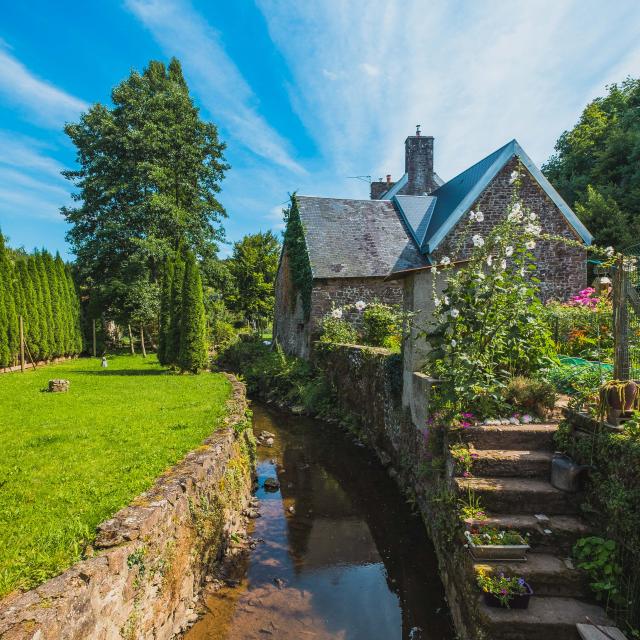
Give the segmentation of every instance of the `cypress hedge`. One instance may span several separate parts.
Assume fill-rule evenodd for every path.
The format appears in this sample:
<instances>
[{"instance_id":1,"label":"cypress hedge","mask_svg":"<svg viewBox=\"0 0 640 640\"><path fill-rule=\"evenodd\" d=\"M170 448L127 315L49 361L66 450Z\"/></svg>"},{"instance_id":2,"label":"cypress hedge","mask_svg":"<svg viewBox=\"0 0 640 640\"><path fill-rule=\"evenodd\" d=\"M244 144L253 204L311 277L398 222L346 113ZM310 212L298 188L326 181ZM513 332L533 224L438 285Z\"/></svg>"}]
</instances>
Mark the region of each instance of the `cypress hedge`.
<instances>
[{"instance_id":1,"label":"cypress hedge","mask_svg":"<svg viewBox=\"0 0 640 640\"><path fill-rule=\"evenodd\" d=\"M0 232L0 368L18 364L20 347L19 334L19 316L23 317L27 356L34 360L44 360L62 356L80 354L83 345L80 323L80 305L73 278L59 255L54 258L47 251L37 251L30 255L8 249L5 244L4 238Z\"/></svg>"}]
</instances>

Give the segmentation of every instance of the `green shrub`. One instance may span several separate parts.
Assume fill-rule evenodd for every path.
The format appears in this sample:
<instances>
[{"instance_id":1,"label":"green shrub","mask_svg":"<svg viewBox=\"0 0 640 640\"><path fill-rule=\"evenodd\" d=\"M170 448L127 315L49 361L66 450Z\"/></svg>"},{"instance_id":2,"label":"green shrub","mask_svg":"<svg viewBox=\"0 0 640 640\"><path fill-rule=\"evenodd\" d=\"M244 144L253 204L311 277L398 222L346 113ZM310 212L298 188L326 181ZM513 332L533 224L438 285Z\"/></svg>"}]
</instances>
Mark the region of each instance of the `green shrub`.
<instances>
[{"instance_id":1,"label":"green shrub","mask_svg":"<svg viewBox=\"0 0 640 640\"><path fill-rule=\"evenodd\" d=\"M216 350L220 350L225 348L234 342L238 339L238 333L232 324L223 320L217 319L213 321L210 332L211 343Z\"/></svg>"},{"instance_id":2,"label":"green shrub","mask_svg":"<svg viewBox=\"0 0 640 640\"><path fill-rule=\"evenodd\" d=\"M364 344L374 346L393 348L398 348L401 342L402 320L401 315L396 307L379 303L372 303L366 307L363 313L363 338Z\"/></svg>"},{"instance_id":3,"label":"green shrub","mask_svg":"<svg viewBox=\"0 0 640 640\"><path fill-rule=\"evenodd\" d=\"M334 317L329 314L322 320L321 329L320 341L324 343L359 344L358 335L356 330L350 323L343 319Z\"/></svg>"},{"instance_id":4,"label":"green shrub","mask_svg":"<svg viewBox=\"0 0 640 640\"><path fill-rule=\"evenodd\" d=\"M556 400L556 392L554 386L547 381L529 378L524 376L517 376L509 380L504 392L505 401L515 408L521 410L535 412L538 416L543 417L554 408Z\"/></svg>"}]
</instances>

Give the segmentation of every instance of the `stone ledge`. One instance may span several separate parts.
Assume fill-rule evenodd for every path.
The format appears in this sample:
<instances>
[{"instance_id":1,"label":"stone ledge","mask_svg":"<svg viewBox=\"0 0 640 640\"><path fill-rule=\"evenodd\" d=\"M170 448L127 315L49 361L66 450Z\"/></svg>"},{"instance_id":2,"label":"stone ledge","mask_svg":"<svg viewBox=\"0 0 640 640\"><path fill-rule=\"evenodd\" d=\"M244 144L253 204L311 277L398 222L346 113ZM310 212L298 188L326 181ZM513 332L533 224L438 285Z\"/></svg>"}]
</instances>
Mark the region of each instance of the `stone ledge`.
<instances>
[{"instance_id":1,"label":"stone ledge","mask_svg":"<svg viewBox=\"0 0 640 640\"><path fill-rule=\"evenodd\" d=\"M215 512L211 510L204 513L219 535L208 540L195 530L193 505L213 505L218 495L220 482L231 465L242 462L245 433L237 434L233 427L245 421L247 406L245 387L234 376L226 375L233 386L223 426L157 480L152 487L135 498L132 503L98 526L98 536L86 555L96 554L75 564L62 574L27 592L10 594L0 601L0 636L5 640L87 640L93 638L104 640L150 637L168 640L185 628L211 563L223 552L228 535L240 521L240 514L250 493L251 477L249 466L243 466L244 484L235 504Z\"/></svg>"}]
</instances>

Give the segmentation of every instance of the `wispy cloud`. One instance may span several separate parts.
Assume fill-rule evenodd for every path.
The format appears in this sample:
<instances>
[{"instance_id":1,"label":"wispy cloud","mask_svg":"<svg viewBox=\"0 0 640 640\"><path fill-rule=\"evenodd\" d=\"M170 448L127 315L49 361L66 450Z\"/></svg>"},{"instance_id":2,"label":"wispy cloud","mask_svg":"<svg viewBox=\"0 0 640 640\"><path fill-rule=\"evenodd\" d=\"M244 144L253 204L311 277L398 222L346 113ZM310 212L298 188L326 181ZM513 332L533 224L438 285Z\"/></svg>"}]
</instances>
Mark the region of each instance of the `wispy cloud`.
<instances>
[{"instance_id":1,"label":"wispy cloud","mask_svg":"<svg viewBox=\"0 0 640 640\"><path fill-rule=\"evenodd\" d=\"M5 131L0 131L0 216L5 217L25 219L30 218L60 222L64 221L59 211L60 207L70 201L69 189L65 185L65 181L59 172L65 167L48 155L42 144L30 138L15 135Z\"/></svg>"},{"instance_id":2,"label":"wispy cloud","mask_svg":"<svg viewBox=\"0 0 640 640\"><path fill-rule=\"evenodd\" d=\"M88 108L88 104L45 80L40 79L33 73L9 51L5 43L0 40L0 92L6 101L15 105L22 109L31 120L48 127L61 128L64 122L77 118L80 112Z\"/></svg>"},{"instance_id":3,"label":"wispy cloud","mask_svg":"<svg viewBox=\"0 0 640 640\"><path fill-rule=\"evenodd\" d=\"M202 104L216 117L235 139L257 154L296 173L305 173L304 169L293 157L288 142L273 129L255 107L258 100L237 67L226 53L218 35L186 0L127 0L126 5L141 21L166 52L179 58Z\"/></svg>"},{"instance_id":4,"label":"wispy cloud","mask_svg":"<svg viewBox=\"0 0 640 640\"><path fill-rule=\"evenodd\" d=\"M436 136L436 169L447 178L516 136L537 162L545 161L562 129L572 126L587 101L604 90L614 68L626 75L640 54L640 13L635 0L604 4L597 0L534 0L524 3L507 3L502 0L491 0L481 3L452 3L447 0L394 2L386 0L327 0L321 3L280 0L256 0L273 39L289 65L293 77L291 102L338 179L332 184L335 196L349 187L343 176L370 173L374 179L390 171L396 177L403 169L403 140L421 122L423 133Z\"/></svg>"}]
</instances>

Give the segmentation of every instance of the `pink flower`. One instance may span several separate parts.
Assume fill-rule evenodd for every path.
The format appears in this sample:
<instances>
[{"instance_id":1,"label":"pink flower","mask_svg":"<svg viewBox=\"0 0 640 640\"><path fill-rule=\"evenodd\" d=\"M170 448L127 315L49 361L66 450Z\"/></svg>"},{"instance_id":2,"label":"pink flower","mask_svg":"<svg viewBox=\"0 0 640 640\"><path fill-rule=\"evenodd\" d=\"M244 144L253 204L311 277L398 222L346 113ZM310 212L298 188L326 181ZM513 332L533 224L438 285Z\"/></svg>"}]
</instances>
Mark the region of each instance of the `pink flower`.
<instances>
[{"instance_id":1,"label":"pink flower","mask_svg":"<svg viewBox=\"0 0 640 640\"><path fill-rule=\"evenodd\" d=\"M462 421L460 425L463 428L467 428L473 425L471 424L473 423L466 421Z\"/></svg>"},{"instance_id":2,"label":"pink flower","mask_svg":"<svg viewBox=\"0 0 640 640\"><path fill-rule=\"evenodd\" d=\"M462 476L466 478L471 477L471 475L468 471L464 471L462 475Z\"/></svg>"}]
</instances>

